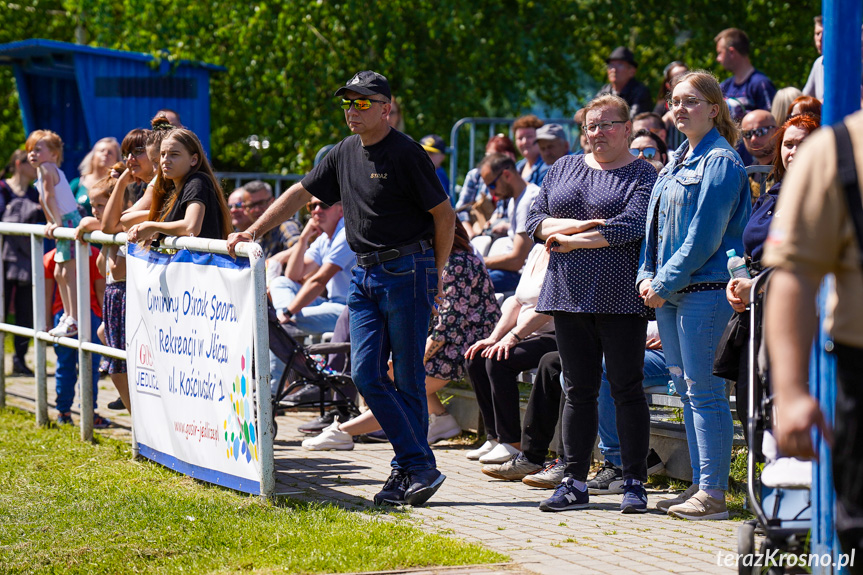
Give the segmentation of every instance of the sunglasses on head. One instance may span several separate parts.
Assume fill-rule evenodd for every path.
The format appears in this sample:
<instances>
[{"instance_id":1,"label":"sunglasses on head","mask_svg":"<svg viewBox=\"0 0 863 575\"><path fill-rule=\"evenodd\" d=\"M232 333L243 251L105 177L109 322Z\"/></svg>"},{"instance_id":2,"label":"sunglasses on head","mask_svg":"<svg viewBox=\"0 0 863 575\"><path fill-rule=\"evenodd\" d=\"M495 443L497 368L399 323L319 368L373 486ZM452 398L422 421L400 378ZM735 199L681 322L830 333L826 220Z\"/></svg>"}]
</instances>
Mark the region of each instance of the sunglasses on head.
<instances>
[{"instance_id":1,"label":"sunglasses on head","mask_svg":"<svg viewBox=\"0 0 863 575\"><path fill-rule=\"evenodd\" d=\"M758 137L763 137L776 127L774 126L767 126L765 127L761 127L751 130L746 130L742 131L742 137L747 140L752 138L753 136Z\"/></svg>"},{"instance_id":2,"label":"sunglasses on head","mask_svg":"<svg viewBox=\"0 0 863 575\"><path fill-rule=\"evenodd\" d=\"M657 149L654 147L647 147L642 149L634 148L630 148L630 152L634 157L638 157L641 153L644 155L645 159L650 160L654 159L657 154Z\"/></svg>"},{"instance_id":3,"label":"sunglasses on head","mask_svg":"<svg viewBox=\"0 0 863 575\"><path fill-rule=\"evenodd\" d=\"M331 206L323 202L319 201L311 201L306 204L306 207L309 213L313 213L316 208L319 208L323 210L329 209Z\"/></svg>"},{"instance_id":4,"label":"sunglasses on head","mask_svg":"<svg viewBox=\"0 0 863 575\"><path fill-rule=\"evenodd\" d=\"M383 104L388 103L384 101L366 98L361 99L341 99L341 108L345 110L349 110L352 104L356 110L367 110L371 108L372 103L379 103Z\"/></svg>"}]
</instances>

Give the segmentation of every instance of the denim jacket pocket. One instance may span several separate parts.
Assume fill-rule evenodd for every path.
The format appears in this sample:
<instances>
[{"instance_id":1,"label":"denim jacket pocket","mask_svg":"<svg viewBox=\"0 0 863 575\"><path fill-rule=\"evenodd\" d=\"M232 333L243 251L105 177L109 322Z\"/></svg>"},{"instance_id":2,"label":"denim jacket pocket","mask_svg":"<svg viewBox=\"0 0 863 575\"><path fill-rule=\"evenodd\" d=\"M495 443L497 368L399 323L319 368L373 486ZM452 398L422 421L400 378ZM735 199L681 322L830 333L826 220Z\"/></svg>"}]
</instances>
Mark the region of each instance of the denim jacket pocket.
<instances>
[{"instance_id":1,"label":"denim jacket pocket","mask_svg":"<svg viewBox=\"0 0 863 575\"><path fill-rule=\"evenodd\" d=\"M684 206L692 204L696 201L704 175L694 170L681 170L672 176L672 182L673 190L670 198L673 203Z\"/></svg>"}]
</instances>

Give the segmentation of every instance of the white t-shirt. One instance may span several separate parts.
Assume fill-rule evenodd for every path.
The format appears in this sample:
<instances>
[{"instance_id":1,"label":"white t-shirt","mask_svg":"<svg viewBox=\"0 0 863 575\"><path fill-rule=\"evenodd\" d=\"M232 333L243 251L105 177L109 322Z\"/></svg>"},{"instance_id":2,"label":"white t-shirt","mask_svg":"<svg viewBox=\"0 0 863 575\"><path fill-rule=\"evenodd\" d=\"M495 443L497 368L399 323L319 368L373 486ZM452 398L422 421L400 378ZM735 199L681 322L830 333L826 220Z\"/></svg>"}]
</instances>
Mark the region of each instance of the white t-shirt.
<instances>
[{"instance_id":1,"label":"white t-shirt","mask_svg":"<svg viewBox=\"0 0 863 575\"><path fill-rule=\"evenodd\" d=\"M508 234L511 239L518 233L526 233L526 224L531 207L537 195L540 191L540 187L532 183L528 183L526 188L518 198L509 200L507 211L510 221L510 228Z\"/></svg>"},{"instance_id":2,"label":"white t-shirt","mask_svg":"<svg viewBox=\"0 0 863 575\"><path fill-rule=\"evenodd\" d=\"M331 263L341 268L327 283L327 297L329 301L339 303L346 303L349 285L351 280L351 270L355 264L356 258L355 254L347 244L343 217L336 226L332 239L324 232L313 241L306 252L305 257L310 259L320 266Z\"/></svg>"},{"instance_id":3,"label":"white t-shirt","mask_svg":"<svg viewBox=\"0 0 863 575\"><path fill-rule=\"evenodd\" d=\"M545 277L548 264L548 255L543 244L536 244L531 250L528 256L513 297L522 305L517 323L522 320L522 316L536 307L541 288ZM554 323L552 319L534 332L535 334L554 332Z\"/></svg>"}]
</instances>

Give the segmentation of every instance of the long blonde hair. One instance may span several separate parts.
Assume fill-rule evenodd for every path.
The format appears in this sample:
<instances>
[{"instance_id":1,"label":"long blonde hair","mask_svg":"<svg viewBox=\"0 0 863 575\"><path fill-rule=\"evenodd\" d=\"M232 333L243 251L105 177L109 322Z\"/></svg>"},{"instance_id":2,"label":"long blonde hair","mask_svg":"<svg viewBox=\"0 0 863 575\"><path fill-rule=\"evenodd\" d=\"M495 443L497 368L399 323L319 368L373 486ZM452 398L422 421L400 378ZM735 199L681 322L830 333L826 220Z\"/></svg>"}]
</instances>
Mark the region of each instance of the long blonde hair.
<instances>
[{"instance_id":1,"label":"long blonde hair","mask_svg":"<svg viewBox=\"0 0 863 575\"><path fill-rule=\"evenodd\" d=\"M714 125L722 136L733 146L737 146L740 140L740 129L732 119L729 108L724 99L718 80L711 72L704 70L695 70L686 73L678 77L674 82L672 89L682 83L688 83L702 94L709 104L718 106L717 116L713 119Z\"/></svg>"}]
</instances>

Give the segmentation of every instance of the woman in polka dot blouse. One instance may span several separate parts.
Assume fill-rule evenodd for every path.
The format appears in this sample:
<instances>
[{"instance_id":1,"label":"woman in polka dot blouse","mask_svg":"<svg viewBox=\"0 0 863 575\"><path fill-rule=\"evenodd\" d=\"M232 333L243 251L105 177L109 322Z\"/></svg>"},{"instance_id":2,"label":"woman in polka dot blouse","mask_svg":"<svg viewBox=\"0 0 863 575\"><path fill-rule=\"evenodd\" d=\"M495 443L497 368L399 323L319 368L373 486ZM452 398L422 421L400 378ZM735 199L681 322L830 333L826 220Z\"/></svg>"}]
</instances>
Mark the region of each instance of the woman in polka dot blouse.
<instances>
[{"instance_id":1,"label":"woman in polka dot blouse","mask_svg":"<svg viewBox=\"0 0 863 575\"><path fill-rule=\"evenodd\" d=\"M553 315L563 369L566 400L563 413L562 430L566 463L565 478L552 497L539 507L548 511L585 507L588 499L585 483L598 426L597 403L604 354L608 368L608 377L616 406L624 480L624 512L646 511L646 496L642 483L647 480L645 460L648 453L649 412L642 387L644 351L648 310L633 289L650 191L657 177L655 168L645 161L632 156L628 149L632 129L627 103L617 96L603 95L590 102L586 108L584 128L592 153L560 158L550 169L528 217L527 232L550 251L548 270L535 310Z\"/></svg>"}]
</instances>

